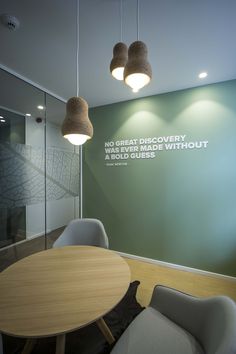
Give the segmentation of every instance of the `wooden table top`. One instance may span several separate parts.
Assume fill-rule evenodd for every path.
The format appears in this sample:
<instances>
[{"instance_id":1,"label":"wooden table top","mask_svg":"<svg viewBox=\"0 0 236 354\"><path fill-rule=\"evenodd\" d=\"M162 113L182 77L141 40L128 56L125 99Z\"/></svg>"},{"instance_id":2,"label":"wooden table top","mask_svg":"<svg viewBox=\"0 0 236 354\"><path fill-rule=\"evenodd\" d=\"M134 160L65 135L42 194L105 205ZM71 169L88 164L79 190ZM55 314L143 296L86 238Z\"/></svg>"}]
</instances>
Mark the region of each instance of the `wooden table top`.
<instances>
[{"instance_id":1,"label":"wooden table top","mask_svg":"<svg viewBox=\"0 0 236 354\"><path fill-rule=\"evenodd\" d=\"M49 336L66 333L82 327L100 318L112 309L122 299L128 288L130 281L130 270L124 259L114 252L106 249L88 246L68 246L61 248L51 249L34 254L15 263L0 273L0 332L15 336L26 337L38 337Z\"/></svg>"}]
</instances>

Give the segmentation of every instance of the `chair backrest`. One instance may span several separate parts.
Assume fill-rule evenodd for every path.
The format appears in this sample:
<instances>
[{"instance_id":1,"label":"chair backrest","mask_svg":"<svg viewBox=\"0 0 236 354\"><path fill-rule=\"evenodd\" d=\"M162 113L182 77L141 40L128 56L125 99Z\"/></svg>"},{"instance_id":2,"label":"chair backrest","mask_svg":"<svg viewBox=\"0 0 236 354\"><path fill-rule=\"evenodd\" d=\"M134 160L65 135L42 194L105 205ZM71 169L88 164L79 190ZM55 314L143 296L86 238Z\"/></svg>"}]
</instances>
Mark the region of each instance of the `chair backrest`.
<instances>
[{"instance_id":1,"label":"chair backrest","mask_svg":"<svg viewBox=\"0 0 236 354\"><path fill-rule=\"evenodd\" d=\"M101 221L95 219L86 218L82 219L78 219L72 220L64 230L57 240L54 242L53 247L54 248L62 247L68 245L88 245L101 247L108 248L109 246L108 238L104 227Z\"/></svg>"},{"instance_id":2,"label":"chair backrest","mask_svg":"<svg viewBox=\"0 0 236 354\"><path fill-rule=\"evenodd\" d=\"M217 296L206 298L198 298L181 292L177 290L162 286L156 286L153 293L150 305L174 322L192 334L202 345L206 354L236 354L236 305L234 301L228 297L224 296Z\"/></svg>"}]
</instances>

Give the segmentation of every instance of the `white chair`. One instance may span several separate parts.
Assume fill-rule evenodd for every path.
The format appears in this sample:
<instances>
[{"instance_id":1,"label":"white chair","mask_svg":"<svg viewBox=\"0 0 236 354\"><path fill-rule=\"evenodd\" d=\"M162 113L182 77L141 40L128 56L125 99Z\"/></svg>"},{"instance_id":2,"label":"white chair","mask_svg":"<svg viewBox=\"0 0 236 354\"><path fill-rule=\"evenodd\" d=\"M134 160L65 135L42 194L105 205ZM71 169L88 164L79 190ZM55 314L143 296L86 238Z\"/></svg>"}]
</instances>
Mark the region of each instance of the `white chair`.
<instances>
[{"instance_id":1,"label":"white chair","mask_svg":"<svg viewBox=\"0 0 236 354\"><path fill-rule=\"evenodd\" d=\"M53 244L53 248L63 247L69 245L88 245L100 247L104 248L108 248L109 246L108 238L104 227L101 221L95 219L86 218L82 219L75 219L70 222L64 230L63 232Z\"/></svg>"},{"instance_id":2,"label":"white chair","mask_svg":"<svg viewBox=\"0 0 236 354\"><path fill-rule=\"evenodd\" d=\"M156 286L154 290L150 304L147 308L138 315L124 332L113 348L111 354L192 354L236 354L236 306L233 300L225 296L218 296L207 298L198 298L164 286Z\"/></svg>"}]
</instances>

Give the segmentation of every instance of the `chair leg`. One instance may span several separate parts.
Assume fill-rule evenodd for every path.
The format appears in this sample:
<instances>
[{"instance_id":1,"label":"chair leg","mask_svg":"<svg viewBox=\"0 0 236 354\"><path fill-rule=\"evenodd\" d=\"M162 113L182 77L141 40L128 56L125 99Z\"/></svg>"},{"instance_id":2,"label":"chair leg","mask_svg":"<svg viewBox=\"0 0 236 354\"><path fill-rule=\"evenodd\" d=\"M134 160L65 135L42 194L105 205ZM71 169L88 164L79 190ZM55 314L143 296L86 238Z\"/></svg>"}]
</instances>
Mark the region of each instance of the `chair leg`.
<instances>
[{"instance_id":1,"label":"chair leg","mask_svg":"<svg viewBox=\"0 0 236 354\"><path fill-rule=\"evenodd\" d=\"M35 338L31 338L27 339L27 340L23 349L22 354L30 354L32 351L37 341L37 339Z\"/></svg>"}]
</instances>

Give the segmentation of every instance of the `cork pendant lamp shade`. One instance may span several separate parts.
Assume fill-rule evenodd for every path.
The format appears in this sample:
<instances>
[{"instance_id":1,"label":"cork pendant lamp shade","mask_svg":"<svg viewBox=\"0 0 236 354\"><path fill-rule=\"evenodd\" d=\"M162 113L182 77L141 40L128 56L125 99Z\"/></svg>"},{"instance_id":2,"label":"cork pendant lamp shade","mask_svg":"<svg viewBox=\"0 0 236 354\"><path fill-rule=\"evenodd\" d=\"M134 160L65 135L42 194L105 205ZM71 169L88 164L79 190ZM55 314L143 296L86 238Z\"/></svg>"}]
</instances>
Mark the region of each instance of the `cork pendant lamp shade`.
<instances>
[{"instance_id":1,"label":"cork pendant lamp shade","mask_svg":"<svg viewBox=\"0 0 236 354\"><path fill-rule=\"evenodd\" d=\"M128 60L124 70L124 79L126 84L132 88L134 92L138 92L138 90L145 86L150 82L152 75L152 70L150 65L147 59L147 53L148 55L147 47L145 43L141 41L134 41L130 46L128 52Z\"/></svg>"},{"instance_id":2,"label":"cork pendant lamp shade","mask_svg":"<svg viewBox=\"0 0 236 354\"><path fill-rule=\"evenodd\" d=\"M139 40L139 0L137 0L137 40L131 44L127 53L127 47L124 43L120 42L115 45L113 49L113 58L110 64L110 71L115 78L119 80L123 80L128 86L132 88L133 92L137 92L149 83L152 77L152 71L151 66L147 58L148 52L147 47L145 43ZM122 12L122 0L121 0L121 14ZM121 34L122 32L122 24L121 26Z\"/></svg>"},{"instance_id":3,"label":"cork pendant lamp shade","mask_svg":"<svg viewBox=\"0 0 236 354\"><path fill-rule=\"evenodd\" d=\"M124 68L127 62L128 58L128 49L125 43L120 42L116 44L113 49L113 56L112 60L110 64L110 71L113 77L117 79L118 80L123 80L124 76Z\"/></svg>"},{"instance_id":4,"label":"cork pendant lamp shade","mask_svg":"<svg viewBox=\"0 0 236 354\"><path fill-rule=\"evenodd\" d=\"M124 68L127 62L128 58L128 48L125 43L122 42L123 32L122 16L123 14L123 0L120 0L120 42L116 43L114 47L113 48L113 57L110 64L110 71L112 75L115 79L120 80L120 81L124 79Z\"/></svg>"},{"instance_id":5,"label":"cork pendant lamp shade","mask_svg":"<svg viewBox=\"0 0 236 354\"><path fill-rule=\"evenodd\" d=\"M77 43L76 52L76 92L77 96L71 98L67 101L66 108L66 116L63 122L61 129L62 134L71 144L76 145L80 145L84 144L87 140L92 138L93 134L93 127L89 118L88 113L88 105L86 101L82 97L78 97L79 95L79 0L77 0L77 34L77 38L76 45Z\"/></svg>"},{"instance_id":6,"label":"cork pendant lamp shade","mask_svg":"<svg viewBox=\"0 0 236 354\"><path fill-rule=\"evenodd\" d=\"M133 42L130 46L128 50L128 60L124 70L124 79L125 83L133 89L133 92L137 92L149 83L152 77L152 70L147 58L148 52L147 47L145 43L139 40L139 0L137 0L137 41Z\"/></svg>"},{"instance_id":7,"label":"cork pendant lamp shade","mask_svg":"<svg viewBox=\"0 0 236 354\"><path fill-rule=\"evenodd\" d=\"M66 116L61 128L62 134L65 138L69 140L72 144L77 145L81 145L93 136L93 127L88 116L88 104L83 98L79 97L73 97L68 100L66 107Z\"/></svg>"}]
</instances>

